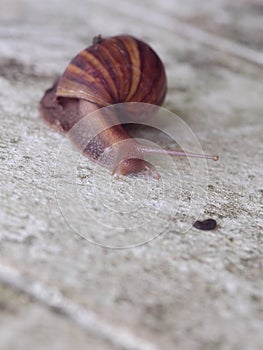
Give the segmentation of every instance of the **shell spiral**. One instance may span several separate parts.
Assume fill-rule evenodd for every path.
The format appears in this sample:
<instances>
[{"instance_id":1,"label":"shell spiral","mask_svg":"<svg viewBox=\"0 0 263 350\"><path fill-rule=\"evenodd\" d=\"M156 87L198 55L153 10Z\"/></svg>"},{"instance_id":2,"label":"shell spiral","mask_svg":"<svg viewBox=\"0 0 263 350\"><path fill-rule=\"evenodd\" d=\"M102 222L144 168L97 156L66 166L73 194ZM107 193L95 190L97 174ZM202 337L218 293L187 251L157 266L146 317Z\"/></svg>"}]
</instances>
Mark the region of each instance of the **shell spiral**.
<instances>
[{"instance_id":1,"label":"shell spiral","mask_svg":"<svg viewBox=\"0 0 263 350\"><path fill-rule=\"evenodd\" d=\"M75 57L72 60L59 80L56 91L56 96L59 97L83 99L101 107L124 102L141 102L159 105L163 103L166 92L166 77L163 64L158 56L149 45L131 36L125 35L118 36L97 40L93 45L82 51Z\"/></svg>"}]
</instances>

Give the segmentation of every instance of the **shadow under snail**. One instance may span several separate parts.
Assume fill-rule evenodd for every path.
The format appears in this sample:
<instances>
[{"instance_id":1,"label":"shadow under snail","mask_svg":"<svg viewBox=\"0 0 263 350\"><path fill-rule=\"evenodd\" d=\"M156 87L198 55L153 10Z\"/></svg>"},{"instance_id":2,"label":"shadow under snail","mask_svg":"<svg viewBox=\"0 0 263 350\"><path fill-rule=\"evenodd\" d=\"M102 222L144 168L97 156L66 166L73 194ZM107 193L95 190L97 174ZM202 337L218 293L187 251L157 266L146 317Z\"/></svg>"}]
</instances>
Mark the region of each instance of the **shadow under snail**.
<instances>
[{"instance_id":1,"label":"shadow under snail","mask_svg":"<svg viewBox=\"0 0 263 350\"><path fill-rule=\"evenodd\" d=\"M40 102L40 114L45 120L59 131L66 134L85 116L87 123L86 128L95 132L93 138L83 147L82 143L85 138L85 129L80 131L81 136L75 136L72 141L82 150L83 154L93 161L111 170L116 177L145 170L150 171L155 177L160 178L150 163L143 159L144 155L166 153L172 156L184 156L206 158L217 160L217 156L204 155L171 150L165 150L141 144L132 138L118 120L116 115L108 117L98 111L104 107L125 102L140 102L160 106L163 102L166 94L167 84L164 66L159 57L148 44L129 35L120 35L103 39L99 36L94 38L91 46L82 51L71 61L62 75L44 95ZM135 123L145 117L135 112L131 121ZM100 157L109 148L113 149L110 157ZM96 130L104 130L96 135ZM111 118L110 124L107 118Z\"/></svg>"}]
</instances>

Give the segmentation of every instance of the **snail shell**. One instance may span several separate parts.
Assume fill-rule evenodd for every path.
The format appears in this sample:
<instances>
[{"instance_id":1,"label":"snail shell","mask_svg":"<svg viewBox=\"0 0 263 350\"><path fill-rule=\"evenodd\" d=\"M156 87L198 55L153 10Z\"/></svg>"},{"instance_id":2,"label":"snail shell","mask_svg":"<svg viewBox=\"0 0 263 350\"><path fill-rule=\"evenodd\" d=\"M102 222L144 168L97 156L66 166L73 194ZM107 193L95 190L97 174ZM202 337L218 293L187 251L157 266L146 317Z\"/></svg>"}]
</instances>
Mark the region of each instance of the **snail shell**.
<instances>
[{"instance_id":1,"label":"snail shell","mask_svg":"<svg viewBox=\"0 0 263 350\"><path fill-rule=\"evenodd\" d=\"M76 98L88 101L99 107L104 107L113 104L124 102L141 102L159 105L163 103L166 92L166 79L164 67L160 59L149 45L126 34L106 39L97 39L93 45L82 51L72 60L59 80L56 93L56 96L67 98Z\"/></svg>"}]
</instances>

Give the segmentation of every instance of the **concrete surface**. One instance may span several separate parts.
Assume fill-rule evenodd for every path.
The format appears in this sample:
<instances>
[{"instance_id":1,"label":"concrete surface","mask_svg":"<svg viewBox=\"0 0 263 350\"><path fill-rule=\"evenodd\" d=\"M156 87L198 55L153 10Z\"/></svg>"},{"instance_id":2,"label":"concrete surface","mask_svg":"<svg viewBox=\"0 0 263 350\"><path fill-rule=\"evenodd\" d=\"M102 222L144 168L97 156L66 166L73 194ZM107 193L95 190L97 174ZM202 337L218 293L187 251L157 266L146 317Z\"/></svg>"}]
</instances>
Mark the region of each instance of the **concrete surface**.
<instances>
[{"instance_id":1,"label":"concrete surface","mask_svg":"<svg viewBox=\"0 0 263 350\"><path fill-rule=\"evenodd\" d=\"M0 233L0 348L5 350L40 349L168 349L262 349L263 341L262 197L263 193L262 142L263 85L262 22L263 4L261 0L243 0L231 2L223 0L197 2L192 0L176 1L98 1L36 1L2 0L0 4L0 130L1 186ZM43 92L63 70L73 55L89 44L94 34L111 35L124 32L136 35L150 42L165 62L169 84L165 107L183 118L198 138L205 152L220 154L220 162L207 162L208 176L200 183L201 189L195 201L191 202L191 168L186 160L179 159L166 171L164 184L142 175L114 181L107 172L73 153L66 159L61 156L67 143L38 117L37 104ZM149 239L163 229L164 233L147 244L135 248L118 250L99 247L82 238L76 231L84 230L88 239L104 244L121 246ZM209 232L194 229L190 226L200 213L201 218L214 217L218 223L218 230ZM161 146L173 147L174 141L147 129L137 130L138 137L159 139ZM194 168L206 169L204 161L194 161ZM74 183L67 177L73 163L75 174ZM84 209L79 212L74 205L80 200ZM133 228L138 219L142 226ZM73 187L76 193L65 191ZM81 219L73 220L81 214Z\"/></svg>"}]
</instances>

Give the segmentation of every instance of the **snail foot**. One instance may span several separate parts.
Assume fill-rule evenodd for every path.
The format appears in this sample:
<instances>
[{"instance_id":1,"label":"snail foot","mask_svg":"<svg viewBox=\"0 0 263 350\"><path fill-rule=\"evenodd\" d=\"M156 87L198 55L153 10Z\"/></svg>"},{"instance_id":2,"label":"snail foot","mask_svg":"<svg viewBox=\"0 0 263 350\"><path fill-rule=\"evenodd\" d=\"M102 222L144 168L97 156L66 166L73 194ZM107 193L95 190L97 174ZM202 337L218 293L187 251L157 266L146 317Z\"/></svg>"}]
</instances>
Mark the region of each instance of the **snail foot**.
<instances>
[{"instance_id":1,"label":"snail foot","mask_svg":"<svg viewBox=\"0 0 263 350\"><path fill-rule=\"evenodd\" d=\"M149 171L153 176L155 178L159 180L160 179L160 175L150 163L142 159L135 158L131 158L129 159L125 159L120 161L114 168L112 172L112 175L118 180L120 176L125 175L137 173L143 171Z\"/></svg>"}]
</instances>

